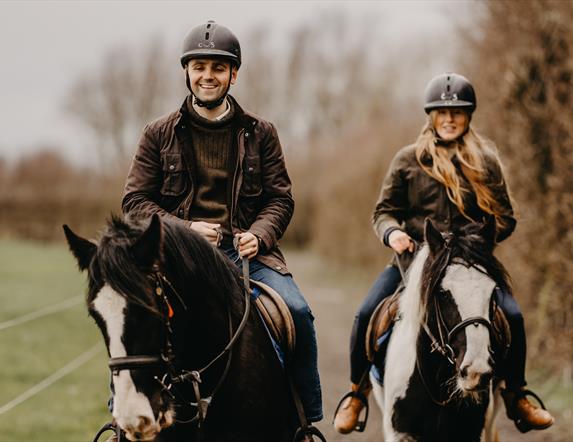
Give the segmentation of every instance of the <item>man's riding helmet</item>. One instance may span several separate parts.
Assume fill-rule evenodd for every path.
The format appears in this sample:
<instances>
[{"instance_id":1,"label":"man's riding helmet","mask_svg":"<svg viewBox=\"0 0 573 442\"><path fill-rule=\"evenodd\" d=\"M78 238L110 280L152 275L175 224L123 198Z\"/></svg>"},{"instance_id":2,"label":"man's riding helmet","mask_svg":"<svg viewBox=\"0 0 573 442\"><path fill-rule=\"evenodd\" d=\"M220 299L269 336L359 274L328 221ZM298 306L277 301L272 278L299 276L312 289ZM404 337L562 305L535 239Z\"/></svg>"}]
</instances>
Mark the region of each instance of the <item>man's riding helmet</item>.
<instances>
[{"instance_id":1,"label":"man's riding helmet","mask_svg":"<svg viewBox=\"0 0 573 442\"><path fill-rule=\"evenodd\" d=\"M442 108L465 108L471 115L477 106L477 102L475 92L471 83L464 76L454 73L444 73L435 77L428 83L425 93L425 102L424 109L427 114L435 109Z\"/></svg>"},{"instance_id":2,"label":"man's riding helmet","mask_svg":"<svg viewBox=\"0 0 573 442\"><path fill-rule=\"evenodd\" d=\"M186 36L183 43L182 54L180 60L184 70L191 59L210 58L223 59L231 62L231 71L234 65L238 70L241 65L241 50L239 42L237 38L227 27L217 24L210 19L207 23L194 27ZM212 101L203 101L194 95L191 88L188 72L186 72L186 83L188 88L194 96L194 102L199 106L209 109L214 109L223 103L231 86L231 74L225 93L217 99Z\"/></svg>"},{"instance_id":3,"label":"man's riding helmet","mask_svg":"<svg viewBox=\"0 0 573 442\"><path fill-rule=\"evenodd\" d=\"M227 59L236 65L238 69L241 65L241 50L239 42L237 38L227 27L217 24L210 19L207 23L194 27L187 35L184 39L181 58L181 63L184 68L189 60L196 58L222 58Z\"/></svg>"}]
</instances>

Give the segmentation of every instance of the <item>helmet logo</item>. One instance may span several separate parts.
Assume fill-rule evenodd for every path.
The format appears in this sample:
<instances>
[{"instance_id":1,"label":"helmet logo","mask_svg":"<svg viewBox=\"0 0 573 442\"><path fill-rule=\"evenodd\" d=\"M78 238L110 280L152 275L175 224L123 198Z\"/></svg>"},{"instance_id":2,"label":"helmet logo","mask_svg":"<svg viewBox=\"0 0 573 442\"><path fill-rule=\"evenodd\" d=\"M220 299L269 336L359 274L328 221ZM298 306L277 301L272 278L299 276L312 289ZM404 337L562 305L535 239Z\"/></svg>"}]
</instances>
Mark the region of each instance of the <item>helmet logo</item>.
<instances>
[{"instance_id":1,"label":"helmet logo","mask_svg":"<svg viewBox=\"0 0 573 442\"><path fill-rule=\"evenodd\" d=\"M201 48L215 48L215 44L212 40L211 42L199 42L198 47Z\"/></svg>"},{"instance_id":2,"label":"helmet logo","mask_svg":"<svg viewBox=\"0 0 573 442\"><path fill-rule=\"evenodd\" d=\"M454 101L458 100L458 97L456 93L454 93L450 96L446 95L446 93L444 92L440 95L441 100L445 100Z\"/></svg>"}]
</instances>

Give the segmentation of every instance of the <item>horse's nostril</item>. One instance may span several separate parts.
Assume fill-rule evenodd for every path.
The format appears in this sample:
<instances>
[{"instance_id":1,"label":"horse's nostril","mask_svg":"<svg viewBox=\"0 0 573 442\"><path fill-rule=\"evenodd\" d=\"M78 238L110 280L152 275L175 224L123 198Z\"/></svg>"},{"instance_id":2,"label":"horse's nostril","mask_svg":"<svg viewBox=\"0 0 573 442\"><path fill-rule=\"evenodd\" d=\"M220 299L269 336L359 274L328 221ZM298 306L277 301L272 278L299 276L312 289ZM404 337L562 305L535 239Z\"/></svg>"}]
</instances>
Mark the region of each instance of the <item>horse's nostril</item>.
<instances>
[{"instance_id":1,"label":"horse's nostril","mask_svg":"<svg viewBox=\"0 0 573 442\"><path fill-rule=\"evenodd\" d=\"M486 387L489 383L491 380L493 376L493 372L491 371L490 371L483 374L482 375L480 380L480 384L482 387Z\"/></svg>"},{"instance_id":2,"label":"horse's nostril","mask_svg":"<svg viewBox=\"0 0 573 442\"><path fill-rule=\"evenodd\" d=\"M468 365L461 367L460 372L461 376L465 378L468 374Z\"/></svg>"},{"instance_id":3,"label":"horse's nostril","mask_svg":"<svg viewBox=\"0 0 573 442\"><path fill-rule=\"evenodd\" d=\"M138 431L142 431L143 432L149 427L152 425L152 421L149 417L145 416L140 416L139 418Z\"/></svg>"}]
</instances>

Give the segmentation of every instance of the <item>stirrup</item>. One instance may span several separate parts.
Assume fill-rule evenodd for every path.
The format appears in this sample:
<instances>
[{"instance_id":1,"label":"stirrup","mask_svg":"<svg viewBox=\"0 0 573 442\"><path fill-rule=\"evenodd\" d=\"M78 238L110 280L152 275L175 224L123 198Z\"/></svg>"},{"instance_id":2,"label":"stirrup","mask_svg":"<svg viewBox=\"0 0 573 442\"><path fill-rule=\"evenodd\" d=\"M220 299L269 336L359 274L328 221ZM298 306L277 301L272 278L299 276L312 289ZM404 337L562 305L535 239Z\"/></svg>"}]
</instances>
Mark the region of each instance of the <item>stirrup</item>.
<instances>
[{"instance_id":1,"label":"stirrup","mask_svg":"<svg viewBox=\"0 0 573 442\"><path fill-rule=\"evenodd\" d=\"M104 424L97 433L93 440L93 442L98 442L99 439L102 434L109 430L114 432L117 438L117 441L120 442L122 441L121 433L122 433L120 429L115 425L111 422Z\"/></svg>"},{"instance_id":2,"label":"stirrup","mask_svg":"<svg viewBox=\"0 0 573 442\"><path fill-rule=\"evenodd\" d=\"M365 415L362 421L358 421L353 431L364 432L367 422L369 414L369 404L367 399L365 395L359 391L356 392L352 391L343 396L339 402L334 413L333 422L344 400L350 397L357 399L364 404L365 411Z\"/></svg>"},{"instance_id":3,"label":"stirrup","mask_svg":"<svg viewBox=\"0 0 573 442\"><path fill-rule=\"evenodd\" d=\"M319 438L323 442L327 442L325 436L321 433L319 429L315 427L311 424L310 424L305 427L299 427L296 432L293 438L293 442L298 442L303 440L304 436L315 436Z\"/></svg>"}]
</instances>

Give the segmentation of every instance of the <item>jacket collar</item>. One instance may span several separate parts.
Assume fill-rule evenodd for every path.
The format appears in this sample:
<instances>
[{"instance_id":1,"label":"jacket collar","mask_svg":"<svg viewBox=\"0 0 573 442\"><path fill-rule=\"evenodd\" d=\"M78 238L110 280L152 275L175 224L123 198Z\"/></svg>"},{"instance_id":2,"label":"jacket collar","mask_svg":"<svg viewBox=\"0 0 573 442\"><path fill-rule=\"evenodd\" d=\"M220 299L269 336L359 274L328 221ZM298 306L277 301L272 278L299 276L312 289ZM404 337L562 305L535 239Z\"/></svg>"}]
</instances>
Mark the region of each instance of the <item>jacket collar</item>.
<instances>
[{"instance_id":1,"label":"jacket collar","mask_svg":"<svg viewBox=\"0 0 573 442\"><path fill-rule=\"evenodd\" d=\"M243 128L248 129L252 128L256 123L256 119L244 111L235 98L229 94L227 97L231 102L234 108L235 113L235 117L239 123L239 127ZM186 97L181 106L175 124L176 128L182 128L183 122L184 121L183 116L187 116L189 112L187 106L188 106L187 101L190 97Z\"/></svg>"}]
</instances>

